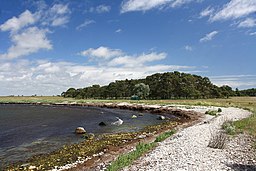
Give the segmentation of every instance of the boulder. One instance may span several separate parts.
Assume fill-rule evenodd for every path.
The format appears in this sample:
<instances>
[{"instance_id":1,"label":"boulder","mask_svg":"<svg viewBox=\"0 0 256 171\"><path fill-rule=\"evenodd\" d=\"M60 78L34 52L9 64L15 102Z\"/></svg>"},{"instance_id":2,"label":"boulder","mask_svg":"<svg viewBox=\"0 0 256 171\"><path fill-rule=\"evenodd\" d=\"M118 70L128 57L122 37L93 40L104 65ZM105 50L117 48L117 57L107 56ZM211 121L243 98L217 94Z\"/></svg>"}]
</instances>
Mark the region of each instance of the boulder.
<instances>
[{"instance_id":1,"label":"boulder","mask_svg":"<svg viewBox=\"0 0 256 171\"><path fill-rule=\"evenodd\" d=\"M76 134L85 134L86 132L84 128L82 127L77 127L75 131Z\"/></svg>"},{"instance_id":2,"label":"boulder","mask_svg":"<svg viewBox=\"0 0 256 171\"><path fill-rule=\"evenodd\" d=\"M165 120L166 119L164 115L163 117L162 115L158 117L158 120Z\"/></svg>"},{"instance_id":3,"label":"boulder","mask_svg":"<svg viewBox=\"0 0 256 171\"><path fill-rule=\"evenodd\" d=\"M136 115L131 115L133 116L130 118L134 119L138 117Z\"/></svg>"},{"instance_id":4,"label":"boulder","mask_svg":"<svg viewBox=\"0 0 256 171\"><path fill-rule=\"evenodd\" d=\"M108 125L104 122L101 122L100 121L99 126L105 126Z\"/></svg>"}]
</instances>

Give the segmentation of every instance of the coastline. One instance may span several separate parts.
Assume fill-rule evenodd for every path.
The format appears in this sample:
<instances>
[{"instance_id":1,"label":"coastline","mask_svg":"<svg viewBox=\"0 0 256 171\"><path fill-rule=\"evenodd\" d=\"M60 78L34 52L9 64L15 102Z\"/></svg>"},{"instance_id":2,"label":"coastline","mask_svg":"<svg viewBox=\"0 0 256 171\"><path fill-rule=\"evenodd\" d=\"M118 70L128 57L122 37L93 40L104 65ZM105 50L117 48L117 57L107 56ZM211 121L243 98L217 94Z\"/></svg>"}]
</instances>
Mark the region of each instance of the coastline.
<instances>
[{"instance_id":1,"label":"coastline","mask_svg":"<svg viewBox=\"0 0 256 171\"><path fill-rule=\"evenodd\" d=\"M94 160L103 155L111 152L111 151L116 151L124 145L130 144L130 146L134 146L137 142L150 140L153 137L167 130L171 129L175 129L178 125L182 125L186 123L191 123L197 121L201 117L200 113L178 109L173 106L148 105L142 104L118 103L56 103L44 103L38 102L34 103L28 102L2 102L1 105L13 104L26 105L34 105L57 106L73 106L90 107L113 108L149 112L154 114L167 116L170 115L174 115L177 117L175 121L167 121L163 124L151 126L147 127L141 131L137 132L129 133L124 133L108 135L104 135L95 139L91 140L86 140L81 143L68 146L62 148L49 154L38 156L33 157L26 162L17 163L8 167L8 170L15 170L15 168L23 168L23 170L31 170L31 166L33 166L34 170L46 170L50 169L57 170L63 170L75 167L79 164L85 165L85 163L91 163L91 167ZM72 159L67 161L58 158L59 154L64 154L67 152L71 153L74 151L80 154L81 151L85 151L83 156L76 155L72 155ZM43 168L45 167L43 163L39 162L40 164L36 165L37 161L33 163L34 160L41 161L48 162L49 167ZM87 146L91 144L92 149L87 151L83 149L83 146ZM55 157L54 162L47 161L47 158L52 158L53 156Z\"/></svg>"}]
</instances>

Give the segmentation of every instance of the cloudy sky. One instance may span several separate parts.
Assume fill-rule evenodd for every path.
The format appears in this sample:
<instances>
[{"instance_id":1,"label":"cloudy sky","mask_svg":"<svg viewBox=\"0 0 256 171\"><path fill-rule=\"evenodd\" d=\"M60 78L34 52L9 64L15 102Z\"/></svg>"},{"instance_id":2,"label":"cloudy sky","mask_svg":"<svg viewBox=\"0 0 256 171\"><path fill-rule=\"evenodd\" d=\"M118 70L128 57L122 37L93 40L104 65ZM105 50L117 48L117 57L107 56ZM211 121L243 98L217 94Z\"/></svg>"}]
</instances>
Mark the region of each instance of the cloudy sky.
<instances>
[{"instance_id":1,"label":"cloudy sky","mask_svg":"<svg viewBox=\"0 0 256 171\"><path fill-rule=\"evenodd\" d=\"M208 0L121 0L117 1L103 0L43 0L39 1L27 0L0 0L0 95L30 95L34 94L43 95L56 95L70 87L78 88L96 84L105 85L114 80L137 78L142 78L157 72L180 71L210 77L213 83L220 85L226 84L239 89L256 87L256 0L224 0L220 1Z\"/></svg>"}]
</instances>

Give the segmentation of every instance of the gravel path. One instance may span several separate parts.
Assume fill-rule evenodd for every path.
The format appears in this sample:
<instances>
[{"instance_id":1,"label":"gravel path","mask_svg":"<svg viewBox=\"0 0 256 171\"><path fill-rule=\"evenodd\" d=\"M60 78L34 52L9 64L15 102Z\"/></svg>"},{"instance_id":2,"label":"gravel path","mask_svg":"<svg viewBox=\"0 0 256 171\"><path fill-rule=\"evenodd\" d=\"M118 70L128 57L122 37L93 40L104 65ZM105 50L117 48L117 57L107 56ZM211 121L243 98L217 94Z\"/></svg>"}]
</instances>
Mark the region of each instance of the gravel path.
<instances>
[{"instance_id":1,"label":"gravel path","mask_svg":"<svg viewBox=\"0 0 256 171\"><path fill-rule=\"evenodd\" d=\"M220 129L220 127L225 120L236 120L248 117L251 113L247 111L241 109L233 108L222 108L222 111L219 117L214 117L206 115L202 122L182 130L172 137L160 143L158 147L150 153L136 161L130 168L125 168L124 171L140 171L144 170L153 171L183 171L187 170L191 171L196 170L200 171L211 170L240 170L236 165L240 165L245 166L249 165L253 167L243 168L242 170L250 169L248 170L256 170L256 161L253 155L249 160L245 155L244 159L243 157L238 157L242 155L242 150L246 154L251 147L247 147L249 143L245 143L244 139L247 139L242 136L242 139L236 138L228 143L225 149L215 149L207 147L209 141L212 134ZM186 109L189 110L194 110L200 112L204 112L210 108L204 107L194 107L194 109Z\"/></svg>"}]
</instances>

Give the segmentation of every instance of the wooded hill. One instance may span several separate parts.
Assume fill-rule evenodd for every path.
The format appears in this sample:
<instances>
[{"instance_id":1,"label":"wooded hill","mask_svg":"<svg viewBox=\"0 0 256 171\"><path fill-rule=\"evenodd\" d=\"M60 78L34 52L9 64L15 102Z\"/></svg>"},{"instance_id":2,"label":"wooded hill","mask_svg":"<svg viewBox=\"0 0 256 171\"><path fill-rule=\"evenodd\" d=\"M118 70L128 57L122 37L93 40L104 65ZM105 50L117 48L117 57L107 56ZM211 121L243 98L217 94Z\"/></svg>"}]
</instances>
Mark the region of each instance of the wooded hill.
<instances>
[{"instance_id":1,"label":"wooded hill","mask_svg":"<svg viewBox=\"0 0 256 171\"><path fill-rule=\"evenodd\" d=\"M130 99L132 95L137 95L134 89L136 84L143 83L146 85L148 85L150 90L147 99L170 99L187 98L191 99L206 98L220 98L238 95L232 89L232 88L226 85L219 87L211 83L210 78L174 71L176 72L158 73L154 74L143 79L120 80L113 82L106 86L94 85L88 87L76 89L74 88L70 88L65 92L61 94L64 97L71 97L81 99L93 98L96 99Z\"/></svg>"}]
</instances>

